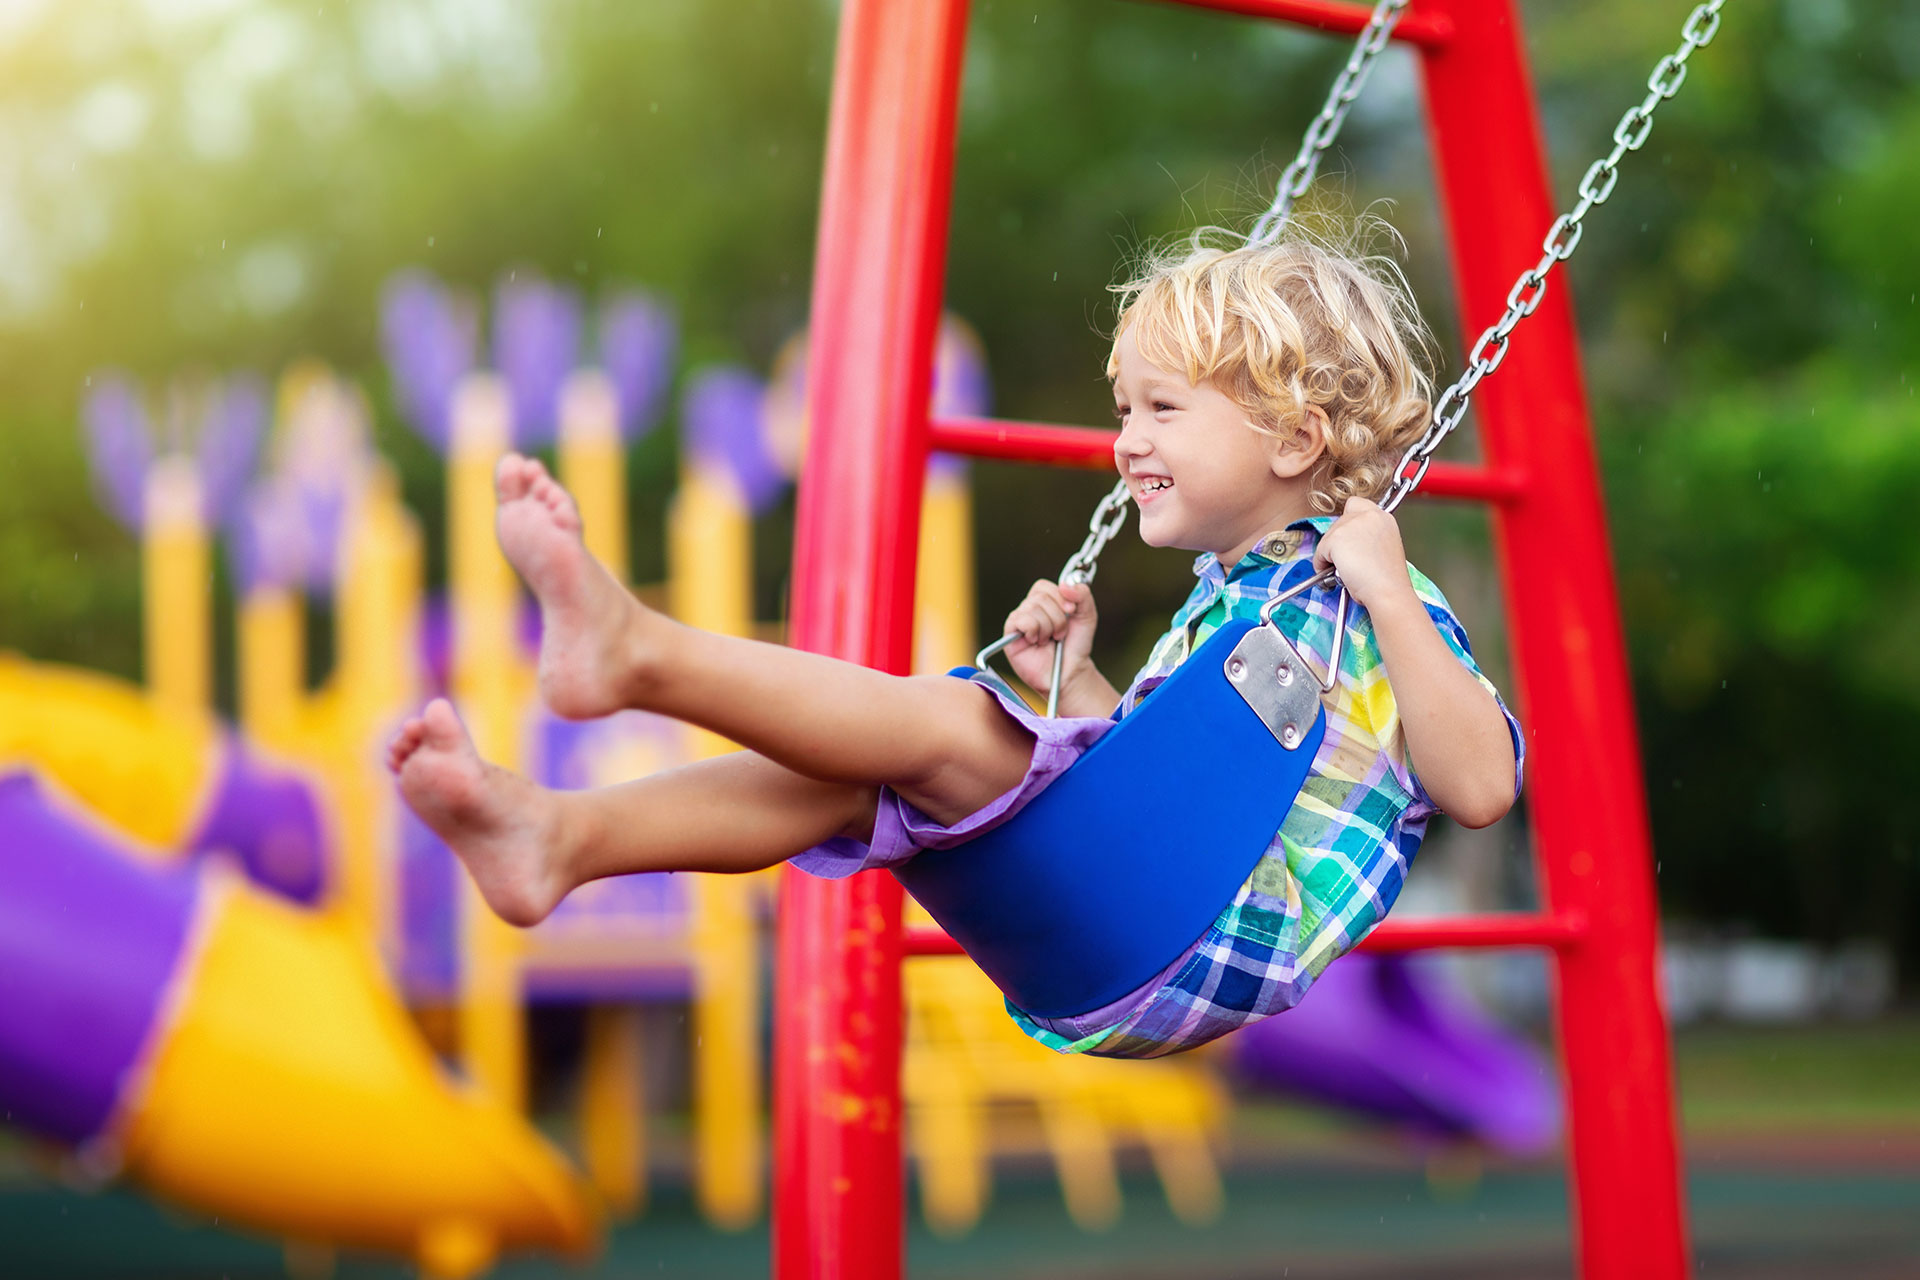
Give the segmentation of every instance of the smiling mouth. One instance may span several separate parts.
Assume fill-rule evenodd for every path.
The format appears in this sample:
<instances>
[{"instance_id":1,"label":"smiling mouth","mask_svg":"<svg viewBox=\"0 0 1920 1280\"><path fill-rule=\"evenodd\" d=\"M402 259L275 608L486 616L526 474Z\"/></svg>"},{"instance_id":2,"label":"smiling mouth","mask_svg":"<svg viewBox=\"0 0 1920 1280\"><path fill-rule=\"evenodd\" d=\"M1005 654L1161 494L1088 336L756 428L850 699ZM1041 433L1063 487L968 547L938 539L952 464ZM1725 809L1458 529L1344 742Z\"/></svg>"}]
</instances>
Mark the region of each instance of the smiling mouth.
<instances>
[{"instance_id":1,"label":"smiling mouth","mask_svg":"<svg viewBox=\"0 0 1920 1280\"><path fill-rule=\"evenodd\" d=\"M1137 477L1138 482L1137 503L1144 503L1174 487L1171 478L1156 476L1147 477Z\"/></svg>"}]
</instances>

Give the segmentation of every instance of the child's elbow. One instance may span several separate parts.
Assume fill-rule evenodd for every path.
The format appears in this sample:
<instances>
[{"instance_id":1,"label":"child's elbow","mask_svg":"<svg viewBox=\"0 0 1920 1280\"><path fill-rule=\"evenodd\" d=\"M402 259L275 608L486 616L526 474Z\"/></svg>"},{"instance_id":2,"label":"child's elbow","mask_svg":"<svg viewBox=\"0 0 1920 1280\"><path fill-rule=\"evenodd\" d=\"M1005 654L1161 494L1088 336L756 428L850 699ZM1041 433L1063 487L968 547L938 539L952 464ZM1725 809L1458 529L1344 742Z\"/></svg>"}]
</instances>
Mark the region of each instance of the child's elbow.
<instances>
[{"instance_id":1,"label":"child's elbow","mask_svg":"<svg viewBox=\"0 0 1920 1280\"><path fill-rule=\"evenodd\" d=\"M1499 790L1485 789L1471 795L1457 798L1455 803L1443 806L1448 817L1461 826L1471 829L1480 829L1490 826L1504 818L1511 809L1515 798L1509 786L1503 783Z\"/></svg>"}]
</instances>

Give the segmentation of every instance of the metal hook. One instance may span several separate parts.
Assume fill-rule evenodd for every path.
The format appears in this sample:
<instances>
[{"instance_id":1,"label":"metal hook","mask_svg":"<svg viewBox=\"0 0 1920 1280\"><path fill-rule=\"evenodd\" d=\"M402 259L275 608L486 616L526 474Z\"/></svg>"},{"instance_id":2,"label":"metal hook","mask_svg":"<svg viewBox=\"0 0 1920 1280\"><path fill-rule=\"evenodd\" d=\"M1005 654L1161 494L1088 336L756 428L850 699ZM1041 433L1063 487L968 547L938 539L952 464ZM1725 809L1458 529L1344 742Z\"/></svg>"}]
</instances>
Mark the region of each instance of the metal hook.
<instances>
[{"instance_id":1,"label":"metal hook","mask_svg":"<svg viewBox=\"0 0 1920 1280\"><path fill-rule=\"evenodd\" d=\"M1348 624L1351 598L1333 568L1326 568L1269 600L1260 610L1260 620L1263 625L1278 627L1272 620L1280 606L1316 587L1330 584L1338 590L1338 597L1335 609L1334 629L1326 675L1315 677L1323 694L1331 692L1337 683Z\"/></svg>"}]
</instances>

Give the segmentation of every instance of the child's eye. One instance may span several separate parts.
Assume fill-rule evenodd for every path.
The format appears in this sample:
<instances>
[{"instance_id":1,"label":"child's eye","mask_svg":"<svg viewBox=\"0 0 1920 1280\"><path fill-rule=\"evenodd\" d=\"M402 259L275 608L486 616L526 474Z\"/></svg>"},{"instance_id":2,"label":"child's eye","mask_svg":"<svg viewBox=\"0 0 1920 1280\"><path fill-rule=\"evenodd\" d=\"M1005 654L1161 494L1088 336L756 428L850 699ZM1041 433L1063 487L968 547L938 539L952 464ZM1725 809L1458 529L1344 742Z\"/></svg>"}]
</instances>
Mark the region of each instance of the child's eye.
<instances>
[{"instance_id":1,"label":"child's eye","mask_svg":"<svg viewBox=\"0 0 1920 1280\"><path fill-rule=\"evenodd\" d=\"M1174 406L1164 402L1156 402L1154 405L1155 412L1168 412L1173 410Z\"/></svg>"},{"instance_id":2,"label":"child's eye","mask_svg":"<svg viewBox=\"0 0 1920 1280\"><path fill-rule=\"evenodd\" d=\"M1120 406L1116 405L1113 412L1116 419L1124 423L1127 419L1129 414L1129 409L1125 406Z\"/></svg>"}]
</instances>

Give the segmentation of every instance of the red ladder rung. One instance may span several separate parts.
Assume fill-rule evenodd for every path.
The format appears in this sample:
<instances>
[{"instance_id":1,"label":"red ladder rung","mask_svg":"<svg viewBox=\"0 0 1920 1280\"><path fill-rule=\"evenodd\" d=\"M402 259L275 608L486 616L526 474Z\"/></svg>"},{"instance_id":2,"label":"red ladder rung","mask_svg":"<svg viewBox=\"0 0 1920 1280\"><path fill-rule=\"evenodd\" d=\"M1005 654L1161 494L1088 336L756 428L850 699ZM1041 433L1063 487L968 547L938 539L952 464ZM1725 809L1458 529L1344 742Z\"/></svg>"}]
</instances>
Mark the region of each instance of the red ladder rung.
<instances>
[{"instance_id":1,"label":"red ladder rung","mask_svg":"<svg viewBox=\"0 0 1920 1280\"><path fill-rule=\"evenodd\" d=\"M1111 470L1114 433L1094 428L983 418L960 417L937 419L929 424L932 450L1002 460L1105 470ZM1517 470L1433 462L1418 492L1424 495L1504 504L1518 502L1526 493L1525 477Z\"/></svg>"},{"instance_id":2,"label":"red ladder rung","mask_svg":"<svg viewBox=\"0 0 1920 1280\"><path fill-rule=\"evenodd\" d=\"M1340 0L1173 0L1191 7L1297 24L1332 33L1357 34L1365 28L1371 16L1372 6ZM1392 38L1423 47L1435 47L1446 44L1453 34L1453 24L1446 16L1428 14L1415 10L1404 15L1395 28Z\"/></svg>"},{"instance_id":3,"label":"red ladder rung","mask_svg":"<svg viewBox=\"0 0 1920 1280\"><path fill-rule=\"evenodd\" d=\"M1571 913L1497 913L1488 914L1419 918L1383 922L1361 945L1360 950L1391 952L1433 948L1491 948L1522 947L1568 948L1577 945L1587 934L1585 917ZM966 954L961 946L937 926L916 926L905 929L904 952L910 956L954 956Z\"/></svg>"}]
</instances>

